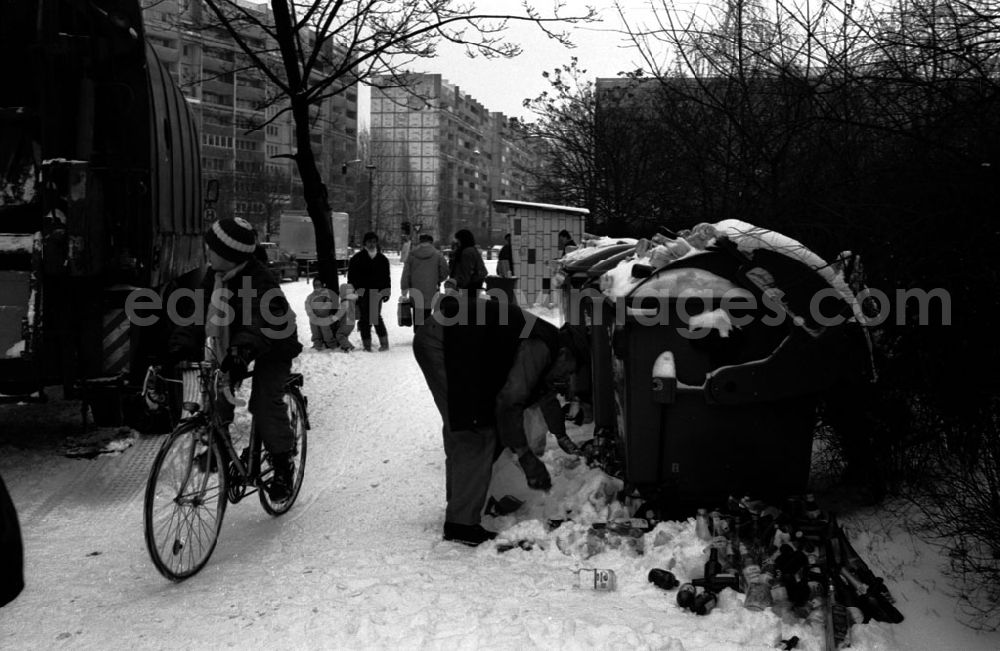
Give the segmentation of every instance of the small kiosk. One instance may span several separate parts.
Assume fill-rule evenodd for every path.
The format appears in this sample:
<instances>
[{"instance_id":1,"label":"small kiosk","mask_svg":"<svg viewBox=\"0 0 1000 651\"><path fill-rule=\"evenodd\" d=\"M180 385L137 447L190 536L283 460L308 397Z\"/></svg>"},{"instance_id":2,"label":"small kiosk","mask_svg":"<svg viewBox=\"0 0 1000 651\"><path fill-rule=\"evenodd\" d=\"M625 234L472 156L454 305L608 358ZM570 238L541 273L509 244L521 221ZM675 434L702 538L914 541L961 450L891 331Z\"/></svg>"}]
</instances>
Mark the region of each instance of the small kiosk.
<instances>
[{"instance_id":1,"label":"small kiosk","mask_svg":"<svg viewBox=\"0 0 1000 651\"><path fill-rule=\"evenodd\" d=\"M496 200L492 202L496 211L506 216L506 232L510 234L514 269L518 279L517 290L523 301L519 300L522 305L547 304L551 301L551 280L557 269L555 262L561 257L558 247L558 233L562 230L568 231L578 246L582 240L585 226L585 219L590 210L576 207L508 200Z\"/></svg>"}]
</instances>

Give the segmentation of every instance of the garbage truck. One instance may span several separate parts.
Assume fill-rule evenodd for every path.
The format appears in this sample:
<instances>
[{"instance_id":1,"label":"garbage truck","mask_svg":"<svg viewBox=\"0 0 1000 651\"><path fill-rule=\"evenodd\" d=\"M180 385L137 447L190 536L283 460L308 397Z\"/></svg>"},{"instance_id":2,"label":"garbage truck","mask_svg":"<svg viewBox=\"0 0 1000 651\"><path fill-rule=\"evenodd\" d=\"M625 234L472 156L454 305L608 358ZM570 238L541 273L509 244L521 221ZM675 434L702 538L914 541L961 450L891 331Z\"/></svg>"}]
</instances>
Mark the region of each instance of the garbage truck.
<instances>
[{"instance_id":1,"label":"garbage truck","mask_svg":"<svg viewBox=\"0 0 1000 651\"><path fill-rule=\"evenodd\" d=\"M315 271L314 266L317 260L317 251L314 228L311 218L305 210L288 210L281 213L279 228L279 244L282 249L295 257L299 264L300 275L307 275ZM338 270L345 271L350 255L350 249L348 240L349 226L349 215L343 212L330 212L330 218L332 231L335 239Z\"/></svg>"},{"instance_id":2,"label":"garbage truck","mask_svg":"<svg viewBox=\"0 0 1000 651\"><path fill-rule=\"evenodd\" d=\"M121 424L125 396L139 385L150 359L162 353L164 318L152 318L153 325L140 325L127 318L126 303L134 289L148 289L165 298L174 288L198 286L205 261L201 237L204 227L199 136L186 100L146 39L139 2L114 0L47 0L0 3L0 184L0 392L8 400L44 399L43 387L62 383L68 396L81 394L98 423Z\"/></svg>"}]
</instances>

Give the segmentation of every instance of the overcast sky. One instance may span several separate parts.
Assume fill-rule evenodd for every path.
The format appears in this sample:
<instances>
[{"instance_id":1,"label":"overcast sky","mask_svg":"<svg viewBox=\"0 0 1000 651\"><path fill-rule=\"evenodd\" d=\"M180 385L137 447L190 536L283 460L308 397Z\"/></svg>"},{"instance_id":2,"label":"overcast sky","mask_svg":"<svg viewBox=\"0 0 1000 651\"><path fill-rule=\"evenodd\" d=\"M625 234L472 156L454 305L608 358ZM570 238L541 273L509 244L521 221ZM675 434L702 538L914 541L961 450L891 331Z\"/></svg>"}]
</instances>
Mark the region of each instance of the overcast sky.
<instances>
[{"instance_id":1,"label":"overcast sky","mask_svg":"<svg viewBox=\"0 0 1000 651\"><path fill-rule=\"evenodd\" d=\"M522 106L524 98L534 98L550 87L541 72L559 67L575 56L591 78L618 76L620 72L634 69L641 64L638 52L614 30L621 29L621 22L610 0L566 0L567 9L562 14L579 13L586 4L595 5L601 12L603 22L564 28L570 31L576 47L569 49L550 39L532 24L513 21L508 29L509 39L522 47L523 53L516 58L487 60L480 57L469 59L463 49L449 44L440 46L438 58L420 62L420 68L414 65L414 71L438 73L483 104L488 110L504 112L509 117L533 118ZM515 0L477 0L479 13L514 13L520 3ZM647 19L650 14L649 0L625 0L630 22ZM363 121L368 122L368 88L361 93L363 104L359 107ZM542 12L551 0L536 0L533 5Z\"/></svg>"}]
</instances>

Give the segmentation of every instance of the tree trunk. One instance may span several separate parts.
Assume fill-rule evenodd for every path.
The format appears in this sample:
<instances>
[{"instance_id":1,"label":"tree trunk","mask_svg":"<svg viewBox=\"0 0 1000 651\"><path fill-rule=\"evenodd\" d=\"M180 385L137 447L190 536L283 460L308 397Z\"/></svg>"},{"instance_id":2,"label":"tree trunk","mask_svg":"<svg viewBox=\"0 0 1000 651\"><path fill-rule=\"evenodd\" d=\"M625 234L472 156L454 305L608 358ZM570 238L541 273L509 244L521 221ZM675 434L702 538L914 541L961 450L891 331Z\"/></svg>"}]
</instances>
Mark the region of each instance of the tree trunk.
<instances>
[{"instance_id":1,"label":"tree trunk","mask_svg":"<svg viewBox=\"0 0 1000 651\"><path fill-rule=\"evenodd\" d=\"M339 292L339 282L334 234L331 227L332 211L328 197L327 188L320 175L310 142L308 105L304 102L293 101L293 114L295 119L296 143L297 150L296 161L302 183L307 210L313 224L317 251L318 276L326 286L335 292Z\"/></svg>"},{"instance_id":2,"label":"tree trunk","mask_svg":"<svg viewBox=\"0 0 1000 651\"><path fill-rule=\"evenodd\" d=\"M318 275L325 285L335 292L339 292L339 280L337 272L334 236L331 223L331 210L326 187L318 170L310 139L309 105L304 93L308 80L303 78L299 66L295 48L295 29L287 0L272 0L271 5L275 20L277 38L290 90L291 109L295 125L295 137L296 147L295 160L303 186L304 197L308 213L313 223L317 250Z\"/></svg>"}]
</instances>

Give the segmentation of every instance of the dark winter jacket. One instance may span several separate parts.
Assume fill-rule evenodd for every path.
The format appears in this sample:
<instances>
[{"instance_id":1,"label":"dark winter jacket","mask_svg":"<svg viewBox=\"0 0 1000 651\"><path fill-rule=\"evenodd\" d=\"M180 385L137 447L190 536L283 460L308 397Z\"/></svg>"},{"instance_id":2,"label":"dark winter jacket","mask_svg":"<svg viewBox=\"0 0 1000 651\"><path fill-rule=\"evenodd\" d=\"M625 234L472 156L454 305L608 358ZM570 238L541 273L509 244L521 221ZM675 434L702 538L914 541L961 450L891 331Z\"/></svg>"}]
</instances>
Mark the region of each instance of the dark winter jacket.
<instances>
[{"instance_id":1,"label":"dark winter jacket","mask_svg":"<svg viewBox=\"0 0 1000 651\"><path fill-rule=\"evenodd\" d=\"M24 587L23 564L23 545L17 512L4 484L0 478L0 607L12 601L17 597Z\"/></svg>"},{"instance_id":2,"label":"dark winter jacket","mask_svg":"<svg viewBox=\"0 0 1000 651\"><path fill-rule=\"evenodd\" d=\"M468 246L457 252L451 266L451 277L455 280L457 290L477 290L482 288L486 277L487 273L481 254L475 246Z\"/></svg>"},{"instance_id":3,"label":"dark winter jacket","mask_svg":"<svg viewBox=\"0 0 1000 651\"><path fill-rule=\"evenodd\" d=\"M362 249L350 258L348 269L347 282L351 284L360 295L362 290L370 291L374 290L383 291L387 294L390 287L389 261L379 250L374 257L370 256L366 250Z\"/></svg>"},{"instance_id":4,"label":"dark winter jacket","mask_svg":"<svg viewBox=\"0 0 1000 651\"><path fill-rule=\"evenodd\" d=\"M504 244L501 249L498 257L497 274L503 277L511 277L516 276L516 273L512 256L512 246L509 244Z\"/></svg>"},{"instance_id":5,"label":"dark winter jacket","mask_svg":"<svg viewBox=\"0 0 1000 651\"><path fill-rule=\"evenodd\" d=\"M526 445L523 427L523 410L538 403L552 392L546 381L546 375L559 350L558 328L549 323L528 314L516 306L502 301L479 300L468 303L449 296L441 302L441 311L444 317L458 323L444 328L445 365L448 382L449 426L455 431L497 424L503 445L513 448ZM522 338L526 323L530 324L526 337ZM516 415L504 411L517 410ZM467 308L467 314L457 313Z\"/></svg>"},{"instance_id":6,"label":"dark winter jacket","mask_svg":"<svg viewBox=\"0 0 1000 651\"><path fill-rule=\"evenodd\" d=\"M229 326L229 347L239 347L248 361L257 359L280 360L292 360L303 350L298 338L295 323L296 318L277 282L269 270L253 257L244 267L222 285L231 293L227 301L232 320ZM168 348L175 357L191 360L201 360L205 337L205 323L208 315L212 314L210 303L215 281L215 272L209 267L201 290L203 303L200 314L194 311L194 306L179 300L178 311L183 316L196 316L193 324L176 327L170 337Z\"/></svg>"},{"instance_id":7,"label":"dark winter jacket","mask_svg":"<svg viewBox=\"0 0 1000 651\"><path fill-rule=\"evenodd\" d=\"M430 309L434 295L439 291L440 285L448 276L448 266L441 252L429 242L422 242L412 249L409 256L404 262L400 286L401 291L411 291L411 295L418 309Z\"/></svg>"}]
</instances>

